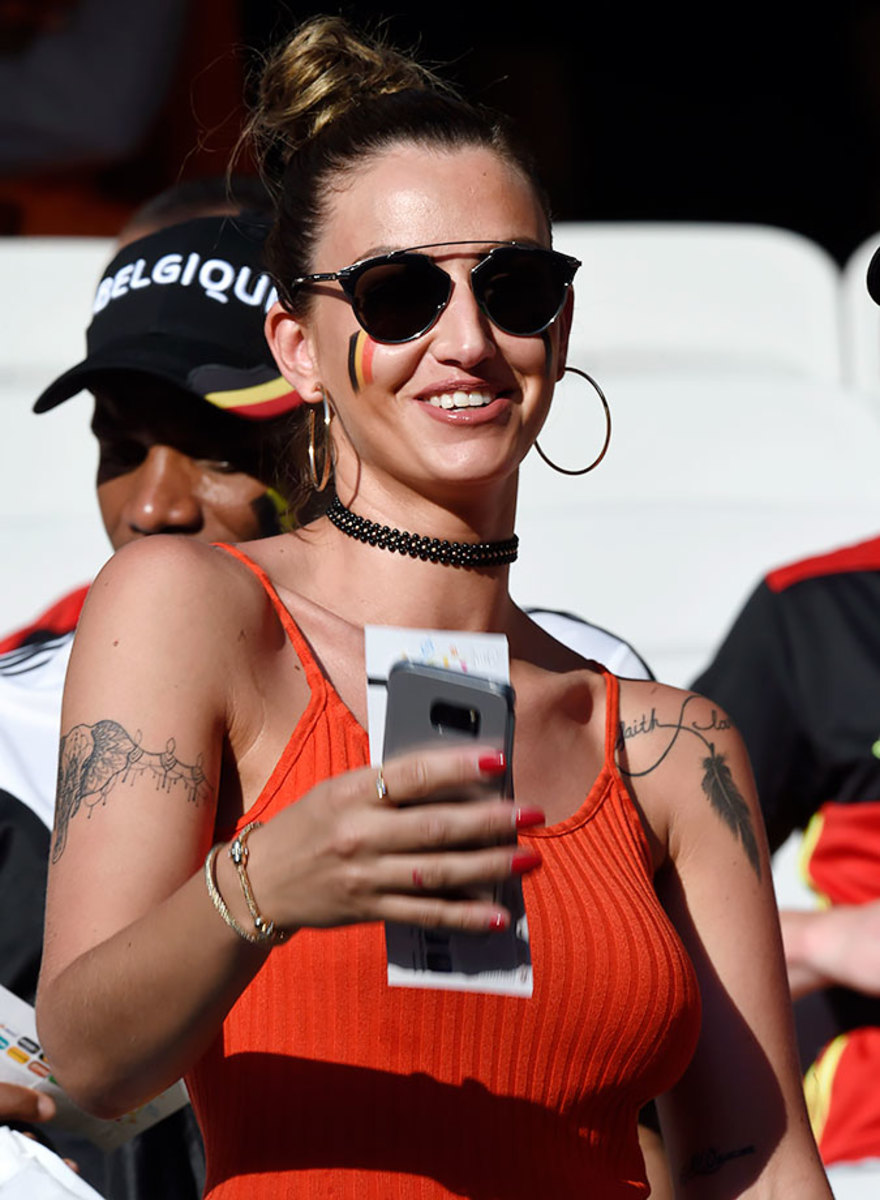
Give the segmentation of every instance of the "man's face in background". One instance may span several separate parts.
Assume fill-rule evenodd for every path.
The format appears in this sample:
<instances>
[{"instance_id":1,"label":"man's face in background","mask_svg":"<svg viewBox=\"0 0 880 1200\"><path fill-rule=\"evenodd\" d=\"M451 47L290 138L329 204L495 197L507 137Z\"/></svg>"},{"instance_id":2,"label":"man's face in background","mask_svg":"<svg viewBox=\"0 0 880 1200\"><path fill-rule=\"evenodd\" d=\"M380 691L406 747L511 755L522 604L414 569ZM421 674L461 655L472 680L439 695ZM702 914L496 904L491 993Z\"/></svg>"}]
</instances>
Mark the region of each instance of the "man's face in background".
<instances>
[{"instance_id":1,"label":"man's face in background","mask_svg":"<svg viewBox=\"0 0 880 1200\"><path fill-rule=\"evenodd\" d=\"M131 541L157 533L185 534L206 541L245 541L278 532L277 513L264 481L273 467L270 430L274 422L252 421L226 413L207 402L156 377L132 372L107 373L93 387L95 406L92 428L99 445L97 492L103 521L114 550Z\"/></svg>"}]
</instances>

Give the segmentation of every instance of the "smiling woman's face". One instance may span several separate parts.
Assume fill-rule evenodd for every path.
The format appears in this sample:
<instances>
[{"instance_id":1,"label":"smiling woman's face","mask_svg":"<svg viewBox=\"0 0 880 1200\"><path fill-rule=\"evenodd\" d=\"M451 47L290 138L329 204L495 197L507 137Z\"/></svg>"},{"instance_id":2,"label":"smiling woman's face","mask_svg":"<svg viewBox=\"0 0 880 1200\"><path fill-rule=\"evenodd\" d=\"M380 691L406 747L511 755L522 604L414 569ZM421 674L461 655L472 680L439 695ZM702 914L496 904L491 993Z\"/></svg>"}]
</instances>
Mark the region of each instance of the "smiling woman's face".
<instances>
[{"instance_id":1,"label":"smiling woman's face","mask_svg":"<svg viewBox=\"0 0 880 1200\"><path fill-rule=\"evenodd\" d=\"M488 149L477 147L447 151L402 144L370 160L367 165L344 178L332 197L311 269L332 272L377 253L440 242L457 243L425 251L453 280L449 302L431 328L414 340L395 345L374 341L362 329L337 282L314 285L308 314L301 323L307 353L298 360L310 370L297 378L316 400L320 383L337 415L334 430L337 488L344 499L374 478L405 485L437 496L511 476L539 432L561 364L568 321L567 310L541 335L521 337L502 332L480 310L470 285L470 270L500 240L549 246L546 218L530 184L517 169ZM285 370L284 333L275 349Z\"/></svg>"}]
</instances>

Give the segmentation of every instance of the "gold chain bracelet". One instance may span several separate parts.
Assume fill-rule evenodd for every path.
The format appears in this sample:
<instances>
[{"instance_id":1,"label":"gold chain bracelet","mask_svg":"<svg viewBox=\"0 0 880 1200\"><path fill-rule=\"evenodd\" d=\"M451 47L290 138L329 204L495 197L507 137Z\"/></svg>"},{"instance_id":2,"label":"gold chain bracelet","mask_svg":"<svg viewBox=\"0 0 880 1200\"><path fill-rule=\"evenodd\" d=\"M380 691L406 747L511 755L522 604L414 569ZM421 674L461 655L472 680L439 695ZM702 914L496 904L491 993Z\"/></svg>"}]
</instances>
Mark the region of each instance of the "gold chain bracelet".
<instances>
[{"instance_id":1,"label":"gold chain bracelet","mask_svg":"<svg viewBox=\"0 0 880 1200\"><path fill-rule=\"evenodd\" d=\"M266 919L258 909L247 871L249 852L247 841L250 833L261 826L263 822L253 821L245 826L229 846L229 856L236 867L245 901L257 932L255 936L256 940L276 944L283 942L286 936L283 932L277 929L274 921Z\"/></svg>"},{"instance_id":2,"label":"gold chain bracelet","mask_svg":"<svg viewBox=\"0 0 880 1200\"><path fill-rule=\"evenodd\" d=\"M209 896L215 908L226 923L231 928L243 939L252 944L262 944L267 940L251 933L242 926L238 922L229 910L216 884L214 876L215 864L218 853L223 847L223 843L218 843L211 848L206 857L204 867L206 885Z\"/></svg>"}]
</instances>

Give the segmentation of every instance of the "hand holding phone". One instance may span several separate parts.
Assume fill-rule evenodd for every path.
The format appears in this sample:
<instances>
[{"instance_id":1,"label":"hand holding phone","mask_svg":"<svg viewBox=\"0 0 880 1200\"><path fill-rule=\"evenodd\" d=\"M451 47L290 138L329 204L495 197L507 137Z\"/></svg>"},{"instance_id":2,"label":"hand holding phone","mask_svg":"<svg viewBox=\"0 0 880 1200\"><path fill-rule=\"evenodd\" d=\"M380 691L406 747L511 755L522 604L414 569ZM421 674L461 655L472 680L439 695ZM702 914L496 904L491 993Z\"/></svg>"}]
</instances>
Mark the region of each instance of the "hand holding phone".
<instances>
[{"instance_id":1,"label":"hand holding phone","mask_svg":"<svg viewBox=\"0 0 880 1200\"><path fill-rule=\"evenodd\" d=\"M405 752L430 746L471 742L476 746L493 748L504 754L507 766L504 778L492 782L506 799L513 799L512 761L514 734L514 691L508 684L443 668L408 662L394 664L389 674L383 757L388 759Z\"/></svg>"}]
</instances>

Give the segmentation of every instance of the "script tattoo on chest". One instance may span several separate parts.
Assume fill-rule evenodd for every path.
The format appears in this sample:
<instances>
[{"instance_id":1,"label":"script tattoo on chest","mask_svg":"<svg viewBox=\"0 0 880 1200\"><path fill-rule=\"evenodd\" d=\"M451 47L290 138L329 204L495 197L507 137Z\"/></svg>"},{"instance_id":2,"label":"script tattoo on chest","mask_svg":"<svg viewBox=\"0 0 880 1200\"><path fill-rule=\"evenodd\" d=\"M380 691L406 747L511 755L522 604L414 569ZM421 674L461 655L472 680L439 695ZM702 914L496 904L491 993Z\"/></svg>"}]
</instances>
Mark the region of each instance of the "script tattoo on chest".
<instances>
[{"instance_id":1,"label":"script tattoo on chest","mask_svg":"<svg viewBox=\"0 0 880 1200\"><path fill-rule=\"evenodd\" d=\"M102 720L91 726L82 724L73 727L61 740L58 775L55 834L51 861L56 862L64 852L70 820L83 808L90 817L93 807L106 804L112 789L127 783L131 786L145 777L153 780L156 790L183 793L189 803L198 804L210 798L211 790L202 767L201 754L191 766L181 762L175 754L175 739L171 736L162 751L150 751L141 747L141 730L132 737L116 721Z\"/></svg>"},{"instance_id":2,"label":"script tattoo on chest","mask_svg":"<svg viewBox=\"0 0 880 1200\"><path fill-rule=\"evenodd\" d=\"M715 731L720 732L731 728L731 723L713 708L710 720L704 724L687 716L688 705L700 698L688 695L683 701L676 721L662 721L653 707L649 713L643 713L633 722L620 721L617 743L618 753L623 750L626 741L636 737L668 730L668 739L656 760L643 770L632 772L620 766L621 773L631 778L639 778L651 773L664 761L682 734L697 737L708 752L701 758L702 775L701 786L713 809L740 841L752 867L760 879L761 867L758 846L748 806L737 787L724 754L716 751L715 745L707 735Z\"/></svg>"}]
</instances>

